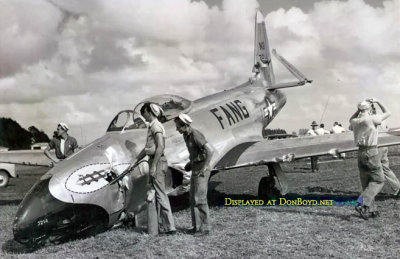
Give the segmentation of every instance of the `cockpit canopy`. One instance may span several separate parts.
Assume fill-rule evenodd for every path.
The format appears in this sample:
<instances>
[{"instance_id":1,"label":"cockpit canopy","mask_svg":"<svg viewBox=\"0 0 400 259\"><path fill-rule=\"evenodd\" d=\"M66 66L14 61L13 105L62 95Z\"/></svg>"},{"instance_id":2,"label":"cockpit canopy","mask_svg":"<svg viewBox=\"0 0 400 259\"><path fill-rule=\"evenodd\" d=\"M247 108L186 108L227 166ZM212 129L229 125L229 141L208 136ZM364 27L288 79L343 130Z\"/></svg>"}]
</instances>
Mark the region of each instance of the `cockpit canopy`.
<instances>
[{"instance_id":1,"label":"cockpit canopy","mask_svg":"<svg viewBox=\"0 0 400 259\"><path fill-rule=\"evenodd\" d=\"M173 95L161 95L152 97L149 98L144 100L137 105L134 110L134 113L140 115L140 110L144 103L148 102L158 104L163 110L164 111L163 116L165 117L165 121L168 121L176 117L181 113L185 113L189 112L192 106L192 102L179 96Z\"/></svg>"},{"instance_id":2,"label":"cockpit canopy","mask_svg":"<svg viewBox=\"0 0 400 259\"><path fill-rule=\"evenodd\" d=\"M161 95L157 96L151 97L142 101L133 110L126 110L119 112L109 125L107 132L112 131L118 131L136 129L146 129L146 124L144 118L140 115L140 110L144 103L148 102L158 104L163 110L163 116L161 122L165 123L165 122L175 118L181 113L185 113L189 112L192 107L192 102L179 96L173 95Z\"/></svg>"}]
</instances>

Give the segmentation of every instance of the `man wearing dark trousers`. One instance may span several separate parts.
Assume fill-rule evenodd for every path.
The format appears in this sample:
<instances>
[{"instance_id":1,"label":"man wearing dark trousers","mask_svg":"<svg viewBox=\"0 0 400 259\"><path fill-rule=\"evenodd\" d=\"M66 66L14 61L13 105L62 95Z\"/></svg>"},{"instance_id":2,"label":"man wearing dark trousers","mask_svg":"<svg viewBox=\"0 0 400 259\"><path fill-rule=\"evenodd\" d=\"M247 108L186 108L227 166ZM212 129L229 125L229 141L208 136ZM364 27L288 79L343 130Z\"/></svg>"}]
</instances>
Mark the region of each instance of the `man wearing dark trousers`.
<instances>
[{"instance_id":1,"label":"man wearing dark trousers","mask_svg":"<svg viewBox=\"0 0 400 259\"><path fill-rule=\"evenodd\" d=\"M208 181L210 176L210 163L213 153L213 149L200 131L191 127L192 120L187 114L180 114L175 120L177 131L182 134L189 152L189 158L190 160L185 167L186 171L192 171L190 190L190 199L192 222L192 229L188 230L191 233L203 235L210 234L209 209L207 201Z\"/></svg>"},{"instance_id":2,"label":"man wearing dark trousers","mask_svg":"<svg viewBox=\"0 0 400 259\"><path fill-rule=\"evenodd\" d=\"M355 144L358 146L358 165L360 173L360 179L363 190L357 201L358 203L355 208L362 218L366 220L371 217L378 215L375 204L375 196L380 192L384 185L385 177L382 169L381 158L377 147L378 143L378 126L391 115L380 102L374 99L369 99L358 104L358 109L352 116L350 119L350 125L349 129L353 131ZM383 113L379 115L374 115L370 114L371 103L378 104Z\"/></svg>"}]
</instances>

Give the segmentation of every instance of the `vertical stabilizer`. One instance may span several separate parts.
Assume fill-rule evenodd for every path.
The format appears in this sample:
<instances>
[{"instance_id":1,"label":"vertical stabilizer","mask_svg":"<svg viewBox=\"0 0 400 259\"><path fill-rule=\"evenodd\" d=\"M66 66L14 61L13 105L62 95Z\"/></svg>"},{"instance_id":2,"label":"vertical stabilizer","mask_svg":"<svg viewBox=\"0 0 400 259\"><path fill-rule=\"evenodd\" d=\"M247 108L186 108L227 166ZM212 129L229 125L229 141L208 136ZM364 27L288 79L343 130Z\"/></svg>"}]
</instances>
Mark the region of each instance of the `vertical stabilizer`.
<instances>
[{"instance_id":1,"label":"vertical stabilizer","mask_svg":"<svg viewBox=\"0 0 400 259\"><path fill-rule=\"evenodd\" d=\"M255 19L255 30L254 53L254 67L253 72L259 74L262 78L262 79L266 81L266 87L272 87L275 83L275 79L271 60L271 56L269 46L264 18L263 14L259 11L257 11Z\"/></svg>"}]
</instances>

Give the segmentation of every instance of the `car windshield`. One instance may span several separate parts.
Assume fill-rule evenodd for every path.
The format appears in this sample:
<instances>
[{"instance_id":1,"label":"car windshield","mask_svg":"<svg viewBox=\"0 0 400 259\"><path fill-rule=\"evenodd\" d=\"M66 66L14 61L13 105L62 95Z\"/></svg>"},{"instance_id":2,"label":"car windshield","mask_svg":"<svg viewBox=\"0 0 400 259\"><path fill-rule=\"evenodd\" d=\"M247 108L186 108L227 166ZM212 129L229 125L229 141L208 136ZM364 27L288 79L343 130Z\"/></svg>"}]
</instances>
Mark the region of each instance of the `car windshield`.
<instances>
[{"instance_id":1,"label":"car windshield","mask_svg":"<svg viewBox=\"0 0 400 259\"><path fill-rule=\"evenodd\" d=\"M164 123L165 122L175 118L181 113L185 113L189 112L192 106L192 102L179 96L173 95L158 95L160 96L155 96L144 100L137 105L134 110L135 118L140 114L140 110L144 103L148 102L158 104L163 110L163 116L160 121Z\"/></svg>"},{"instance_id":2,"label":"car windshield","mask_svg":"<svg viewBox=\"0 0 400 259\"><path fill-rule=\"evenodd\" d=\"M146 128L146 124L142 116L138 115L134 116L132 110L126 110L118 113L115 117L111 122L106 132L117 131L136 129L144 129Z\"/></svg>"}]
</instances>

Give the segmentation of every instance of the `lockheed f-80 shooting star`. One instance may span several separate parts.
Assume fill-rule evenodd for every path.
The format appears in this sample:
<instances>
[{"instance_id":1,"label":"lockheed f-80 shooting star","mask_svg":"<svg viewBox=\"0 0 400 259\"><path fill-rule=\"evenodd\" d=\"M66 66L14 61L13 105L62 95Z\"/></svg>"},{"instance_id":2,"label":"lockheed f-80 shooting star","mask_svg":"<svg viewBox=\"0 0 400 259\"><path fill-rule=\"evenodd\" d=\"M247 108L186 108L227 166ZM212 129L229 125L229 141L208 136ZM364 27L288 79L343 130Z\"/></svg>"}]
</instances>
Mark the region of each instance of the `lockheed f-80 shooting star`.
<instances>
[{"instance_id":1,"label":"lockheed f-80 shooting star","mask_svg":"<svg viewBox=\"0 0 400 259\"><path fill-rule=\"evenodd\" d=\"M188 160L188 153L182 136L176 131L173 119L181 113L188 113L193 120L193 126L205 134L206 138L215 149L212 163L214 174L225 169L266 164L268 168L267 176L261 179L259 186L259 195L263 198L268 198L269 193L279 191L282 196L288 191L285 175L280 166L281 162L317 155L333 154L355 150L351 133L290 139L266 140L262 139L262 131L271 122L286 103L286 97L279 89L300 86L312 82L275 51L271 53L297 78L297 82L277 84L275 80L263 14L257 13L256 17L253 78L236 87L192 101L173 95L165 95L149 98L138 104L134 110L124 110L117 114L110 124L105 135L86 146L51 169L33 186L20 205L14 221L13 230L15 240L29 246L36 246L50 242L56 243L73 238L99 233L121 223L125 213L139 214L145 209L148 177L146 162L141 163L130 173L114 184L109 184L118 175L122 174L144 146L146 135L146 124L139 111L145 101L156 103L163 108L165 117L166 143L165 155L168 159L169 167L166 183L167 192L174 195L182 184L183 167ZM381 134L380 145L400 144L400 137L388 134ZM0 162L19 162L4 154L0 154Z\"/></svg>"}]
</instances>

